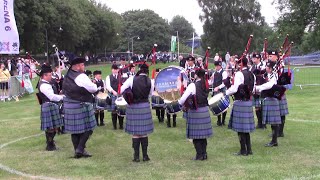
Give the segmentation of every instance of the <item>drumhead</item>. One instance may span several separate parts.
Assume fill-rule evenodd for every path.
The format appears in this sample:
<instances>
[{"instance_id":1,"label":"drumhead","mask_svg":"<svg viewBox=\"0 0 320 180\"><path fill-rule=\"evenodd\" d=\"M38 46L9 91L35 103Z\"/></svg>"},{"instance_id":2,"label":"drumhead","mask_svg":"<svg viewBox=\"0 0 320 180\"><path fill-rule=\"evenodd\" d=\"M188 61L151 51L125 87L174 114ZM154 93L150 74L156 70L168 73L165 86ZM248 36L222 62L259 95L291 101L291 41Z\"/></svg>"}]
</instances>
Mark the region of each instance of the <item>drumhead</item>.
<instances>
[{"instance_id":1,"label":"drumhead","mask_svg":"<svg viewBox=\"0 0 320 180\"><path fill-rule=\"evenodd\" d=\"M186 89L189 80L183 68L176 66L170 66L160 71L155 80L155 89L161 98L165 99L166 100L173 101L177 100L181 97L180 92L182 82L183 84Z\"/></svg>"},{"instance_id":2,"label":"drumhead","mask_svg":"<svg viewBox=\"0 0 320 180\"><path fill-rule=\"evenodd\" d=\"M123 97L119 97L115 100L115 104L118 106L126 106L127 104L127 103Z\"/></svg>"},{"instance_id":3,"label":"drumhead","mask_svg":"<svg viewBox=\"0 0 320 180\"><path fill-rule=\"evenodd\" d=\"M109 94L100 92L97 94L97 98L101 99L105 99L109 96L107 95Z\"/></svg>"},{"instance_id":4,"label":"drumhead","mask_svg":"<svg viewBox=\"0 0 320 180\"><path fill-rule=\"evenodd\" d=\"M223 93L218 93L220 94L217 94L211 98L210 98L208 102L209 106L219 101L224 97Z\"/></svg>"}]
</instances>

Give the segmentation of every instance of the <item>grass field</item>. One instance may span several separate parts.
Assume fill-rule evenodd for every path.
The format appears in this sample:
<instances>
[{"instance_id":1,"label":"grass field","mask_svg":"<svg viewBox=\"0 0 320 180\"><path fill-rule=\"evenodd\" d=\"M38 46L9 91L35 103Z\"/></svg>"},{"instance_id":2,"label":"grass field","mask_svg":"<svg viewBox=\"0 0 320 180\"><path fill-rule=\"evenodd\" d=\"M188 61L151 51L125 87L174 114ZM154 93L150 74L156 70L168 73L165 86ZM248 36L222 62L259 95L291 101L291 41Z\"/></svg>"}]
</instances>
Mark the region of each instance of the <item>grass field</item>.
<instances>
[{"instance_id":1,"label":"grass field","mask_svg":"<svg viewBox=\"0 0 320 180\"><path fill-rule=\"evenodd\" d=\"M73 148L71 142L70 135L60 135L55 138L60 151L50 152L45 151L45 135L36 136L15 142L16 139L41 134L39 117L40 109L34 94L25 96L17 102L0 103L0 179L29 179L33 178L14 174L3 170L8 167L20 172L44 179L89 179L320 179L320 133L319 129L320 121L319 115L320 111L320 87L306 87L302 90L297 87L287 93L290 114L287 118L284 138L279 138L279 146L275 148L267 148L263 145L271 140L268 136L271 130L269 126L267 130L257 130L251 134L254 156L240 157L232 155L240 149L237 134L226 127L216 127L216 117L212 116L214 136L208 140L208 161L193 161L189 159L195 155L193 144L186 140L185 131L186 124L180 112L178 115L177 128L167 128L165 124L158 124L154 111L153 117L155 126L154 133L149 136L149 155L152 160L148 162L132 163L131 137L123 131L112 129L110 114L106 112L106 126L96 128L91 138L88 142L88 151L93 154L93 158L81 159L70 158L73 154ZM94 66L88 68L92 70L103 69L103 77L110 73L110 65L104 65L100 67ZM157 67L167 67L161 64Z\"/></svg>"}]
</instances>

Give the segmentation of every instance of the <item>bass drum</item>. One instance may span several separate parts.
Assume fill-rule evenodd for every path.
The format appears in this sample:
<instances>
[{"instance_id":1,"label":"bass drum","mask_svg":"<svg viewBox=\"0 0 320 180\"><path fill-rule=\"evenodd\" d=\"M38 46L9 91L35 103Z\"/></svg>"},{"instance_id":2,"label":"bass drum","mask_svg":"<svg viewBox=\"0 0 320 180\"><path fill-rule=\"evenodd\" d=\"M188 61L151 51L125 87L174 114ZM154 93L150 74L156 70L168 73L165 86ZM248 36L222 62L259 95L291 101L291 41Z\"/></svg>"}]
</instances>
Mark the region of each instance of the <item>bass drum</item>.
<instances>
[{"instance_id":1,"label":"bass drum","mask_svg":"<svg viewBox=\"0 0 320 180\"><path fill-rule=\"evenodd\" d=\"M169 67L162 69L159 73L155 79L155 90L159 95L159 96L165 100L170 101L177 101L181 96L181 87L186 88L189 82L189 80L184 69L178 66L169 66Z\"/></svg>"}]
</instances>

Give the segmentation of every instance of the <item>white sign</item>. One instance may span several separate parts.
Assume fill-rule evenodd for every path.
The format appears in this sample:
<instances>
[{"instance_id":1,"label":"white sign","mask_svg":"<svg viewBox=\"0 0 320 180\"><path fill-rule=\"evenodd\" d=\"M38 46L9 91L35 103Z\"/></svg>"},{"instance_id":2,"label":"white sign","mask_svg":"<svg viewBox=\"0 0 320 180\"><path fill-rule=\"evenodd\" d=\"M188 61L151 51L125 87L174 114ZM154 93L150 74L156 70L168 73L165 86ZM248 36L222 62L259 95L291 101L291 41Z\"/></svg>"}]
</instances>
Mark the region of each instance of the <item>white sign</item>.
<instances>
[{"instance_id":1,"label":"white sign","mask_svg":"<svg viewBox=\"0 0 320 180\"><path fill-rule=\"evenodd\" d=\"M19 39L19 35L16 24L14 13L14 0L3 0L1 1L0 2L0 54L19 54L19 45L20 47Z\"/></svg>"}]
</instances>

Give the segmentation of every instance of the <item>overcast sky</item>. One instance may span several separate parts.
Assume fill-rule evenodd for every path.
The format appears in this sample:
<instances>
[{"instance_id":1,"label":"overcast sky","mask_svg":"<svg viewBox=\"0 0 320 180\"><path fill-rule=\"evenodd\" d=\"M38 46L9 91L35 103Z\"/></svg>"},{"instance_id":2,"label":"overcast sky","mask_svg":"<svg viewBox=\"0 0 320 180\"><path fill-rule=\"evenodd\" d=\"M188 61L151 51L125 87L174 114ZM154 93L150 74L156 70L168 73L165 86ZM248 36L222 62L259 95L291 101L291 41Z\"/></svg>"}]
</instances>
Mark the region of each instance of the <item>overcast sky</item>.
<instances>
[{"instance_id":1,"label":"overcast sky","mask_svg":"<svg viewBox=\"0 0 320 180\"><path fill-rule=\"evenodd\" d=\"M150 9L154 11L158 14L163 18L168 20L170 22L172 18L176 15L180 15L185 17L190 23L192 23L198 35L199 34L203 34L202 24L199 18L199 14L202 13L201 9L198 4L196 0L153 0L155 1L149 0L97 0L109 6L113 11L121 14L122 13L129 10L144 9ZM271 4L273 0L258 0L261 5L261 13L265 17L267 24L268 22L271 26L279 16L275 7Z\"/></svg>"}]
</instances>

